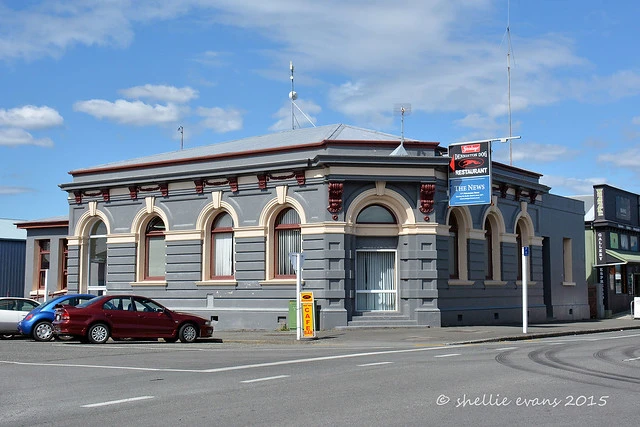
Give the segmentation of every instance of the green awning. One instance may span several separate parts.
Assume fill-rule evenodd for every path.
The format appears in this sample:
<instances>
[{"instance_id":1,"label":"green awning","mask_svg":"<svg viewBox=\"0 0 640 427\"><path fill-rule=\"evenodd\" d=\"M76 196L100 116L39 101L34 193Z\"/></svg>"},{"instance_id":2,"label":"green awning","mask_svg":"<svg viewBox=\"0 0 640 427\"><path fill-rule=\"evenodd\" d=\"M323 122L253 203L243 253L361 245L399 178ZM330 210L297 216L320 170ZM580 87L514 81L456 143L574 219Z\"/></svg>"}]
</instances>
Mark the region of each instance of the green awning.
<instances>
[{"instance_id":1,"label":"green awning","mask_svg":"<svg viewBox=\"0 0 640 427\"><path fill-rule=\"evenodd\" d=\"M607 249L606 254L619 260L621 264L634 263L640 263L640 253L623 252Z\"/></svg>"}]
</instances>

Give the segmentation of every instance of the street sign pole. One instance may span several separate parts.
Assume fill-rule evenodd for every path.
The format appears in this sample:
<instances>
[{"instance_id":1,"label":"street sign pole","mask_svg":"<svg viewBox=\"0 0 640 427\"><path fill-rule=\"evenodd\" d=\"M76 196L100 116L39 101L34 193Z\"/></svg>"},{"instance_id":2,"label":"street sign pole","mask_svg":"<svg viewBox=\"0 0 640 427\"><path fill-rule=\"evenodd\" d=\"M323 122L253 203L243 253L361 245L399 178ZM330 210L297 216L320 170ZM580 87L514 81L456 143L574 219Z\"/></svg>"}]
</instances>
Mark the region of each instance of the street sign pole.
<instances>
[{"instance_id":1,"label":"street sign pole","mask_svg":"<svg viewBox=\"0 0 640 427\"><path fill-rule=\"evenodd\" d=\"M301 288L301 254L296 252L296 320L297 340L301 339L302 322L301 315L301 302L300 298Z\"/></svg>"},{"instance_id":2,"label":"street sign pole","mask_svg":"<svg viewBox=\"0 0 640 427\"><path fill-rule=\"evenodd\" d=\"M527 334L528 318L528 264L527 260L529 255L529 246L523 246L522 251L522 311L523 333Z\"/></svg>"}]
</instances>

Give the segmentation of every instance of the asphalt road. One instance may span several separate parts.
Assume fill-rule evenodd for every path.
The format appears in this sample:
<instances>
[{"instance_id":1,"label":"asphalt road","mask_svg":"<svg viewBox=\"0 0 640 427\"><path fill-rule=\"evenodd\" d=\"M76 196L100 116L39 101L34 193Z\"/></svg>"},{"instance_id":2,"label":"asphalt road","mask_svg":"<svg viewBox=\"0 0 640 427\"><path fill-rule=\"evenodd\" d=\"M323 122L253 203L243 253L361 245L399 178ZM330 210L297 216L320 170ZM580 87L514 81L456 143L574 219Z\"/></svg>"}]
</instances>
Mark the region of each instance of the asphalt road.
<instances>
[{"instance_id":1,"label":"asphalt road","mask_svg":"<svg viewBox=\"0 0 640 427\"><path fill-rule=\"evenodd\" d=\"M599 425L614 422L618 425L637 425L640 390L640 331L629 331L517 341L449 346L414 344L375 347L356 343L335 345L329 342L307 345L289 345L226 343L214 340L192 344L153 342L110 342L104 345L16 340L0 342L0 426L111 426L165 426L259 425L270 426L327 425L378 426L401 425Z\"/></svg>"}]
</instances>

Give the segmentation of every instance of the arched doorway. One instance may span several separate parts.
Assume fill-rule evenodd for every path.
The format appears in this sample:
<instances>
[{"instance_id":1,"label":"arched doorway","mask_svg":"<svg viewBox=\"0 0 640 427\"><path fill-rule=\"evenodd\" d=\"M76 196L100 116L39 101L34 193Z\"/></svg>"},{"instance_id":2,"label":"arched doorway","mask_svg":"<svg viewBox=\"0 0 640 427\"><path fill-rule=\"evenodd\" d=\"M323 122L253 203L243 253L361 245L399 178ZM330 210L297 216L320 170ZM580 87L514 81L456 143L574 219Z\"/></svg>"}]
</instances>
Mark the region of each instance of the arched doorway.
<instances>
[{"instance_id":1,"label":"arched doorway","mask_svg":"<svg viewBox=\"0 0 640 427\"><path fill-rule=\"evenodd\" d=\"M355 307L355 312L384 311L398 311L397 303L396 258L396 248L386 248L388 239L382 238L377 239L370 237L371 243L370 248L356 250L356 263L355 292L356 296ZM370 205L365 208L357 215L356 225L385 227L391 224L396 225L397 221L393 213L383 206L379 205Z\"/></svg>"}]
</instances>

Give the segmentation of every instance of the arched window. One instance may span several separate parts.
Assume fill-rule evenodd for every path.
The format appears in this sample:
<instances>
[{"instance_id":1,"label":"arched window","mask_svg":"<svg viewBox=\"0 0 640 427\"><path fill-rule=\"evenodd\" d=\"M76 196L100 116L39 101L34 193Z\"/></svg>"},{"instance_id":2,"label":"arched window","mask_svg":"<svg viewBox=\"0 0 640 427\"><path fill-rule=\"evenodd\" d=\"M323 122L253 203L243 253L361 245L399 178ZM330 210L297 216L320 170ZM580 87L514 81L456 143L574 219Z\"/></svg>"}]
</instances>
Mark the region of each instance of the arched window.
<instances>
[{"instance_id":1,"label":"arched window","mask_svg":"<svg viewBox=\"0 0 640 427\"><path fill-rule=\"evenodd\" d=\"M279 213L275 222L275 234L274 238L276 259L275 260L275 277L290 277L295 276L295 272L289 258L289 253L294 253L301 252L302 247L302 243L300 225L300 218L298 214L294 209L288 208Z\"/></svg>"},{"instance_id":2,"label":"arched window","mask_svg":"<svg viewBox=\"0 0 640 427\"><path fill-rule=\"evenodd\" d=\"M449 254L448 258L449 264L449 279L459 279L459 252L458 248L459 242L459 232L457 219L454 213L452 212L449 217Z\"/></svg>"},{"instance_id":3,"label":"arched window","mask_svg":"<svg viewBox=\"0 0 640 427\"><path fill-rule=\"evenodd\" d=\"M166 265L165 224L160 217L154 217L147 225L145 232L145 246L146 250L145 265L145 279L156 280L161 280L165 279Z\"/></svg>"},{"instance_id":4,"label":"arched window","mask_svg":"<svg viewBox=\"0 0 640 427\"><path fill-rule=\"evenodd\" d=\"M87 291L93 294L102 295L106 290L107 245L107 228L103 221L98 221L90 227L88 246L87 279Z\"/></svg>"},{"instance_id":5,"label":"arched window","mask_svg":"<svg viewBox=\"0 0 640 427\"><path fill-rule=\"evenodd\" d=\"M356 222L362 224L396 224L397 222L395 216L386 208L382 206L378 205L370 205L364 209L359 213L357 217Z\"/></svg>"},{"instance_id":6,"label":"arched window","mask_svg":"<svg viewBox=\"0 0 640 427\"><path fill-rule=\"evenodd\" d=\"M490 280L494 279L493 250L494 252L493 237L493 230L490 222L488 218L485 221L485 279Z\"/></svg>"},{"instance_id":7,"label":"arched window","mask_svg":"<svg viewBox=\"0 0 640 427\"><path fill-rule=\"evenodd\" d=\"M227 212L219 214L214 220L211 229L211 266L210 273L211 279L222 279L233 278L234 274L234 249L233 226L233 219Z\"/></svg>"}]
</instances>

